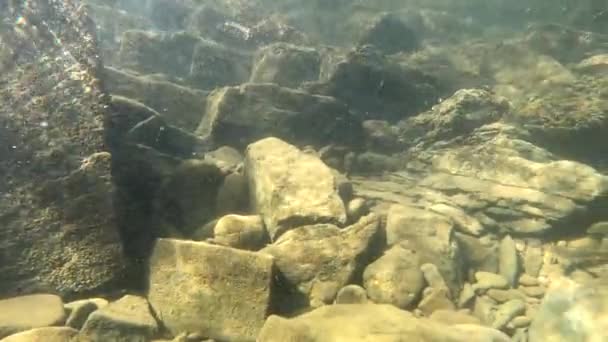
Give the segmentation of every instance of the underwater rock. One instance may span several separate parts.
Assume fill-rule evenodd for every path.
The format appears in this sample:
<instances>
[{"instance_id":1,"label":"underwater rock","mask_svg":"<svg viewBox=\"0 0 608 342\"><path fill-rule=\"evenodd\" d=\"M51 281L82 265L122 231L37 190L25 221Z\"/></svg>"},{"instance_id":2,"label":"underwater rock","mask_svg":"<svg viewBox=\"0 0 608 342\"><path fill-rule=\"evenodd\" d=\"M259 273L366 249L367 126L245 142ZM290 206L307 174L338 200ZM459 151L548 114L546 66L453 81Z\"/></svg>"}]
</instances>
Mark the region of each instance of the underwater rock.
<instances>
[{"instance_id":1,"label":"underwater rock","mask_svg":"<svg viewBox=\"0 0 608 342\"><path fill-rule=\"evenodd\" d=\"M373 152L362 152L364 153L357 154L354 159L348 170L350 172L360 174L381 174L384 172L396 171L400 169L402 163L397 157Z\"/></svg>"},{"instance_id":2,"label":"underwater rock","mask_svg":"<svg viewBox=\"0 0 608 342\"><path fill-rule=\"evenodd\" d=\"M345 103L363 120L383 120L394 122L418 113L437 101L438 95L436 80L432 77L419 70L391 62L372 47L364 46L352 51L332 69L326 80L307 83L301 87L314 94L320 94L332 96Z\"/></svg>"},{"instance_id":3,"label":"underwater rock","mask_svg":"<svg viewBox=\"0 0 608 342\"><path fill-rule=\"evenodd\" d=\"M148 0L142 4L140 4L138 9L133 11L136 13L143 13L153 24L157 30L166 31L173 31L183 29L188 18L194 9L195 3L191 0Z\"/></svg>"},{"instance_id":4,"label":"underwater rock","mask_svg":"<svg viewBox=\"0 0 608 342\"><path fill-rule=\"evenodd\" d=\"M338 291L334 304L364 304L368 302L368 298L366 290L362 287L358 285L347 285Z\"/></svg>"},{"instance_id":5,"label":"underwater rock","mask_svg":"<svg viewBox=\"0 0 608 342\"><path fill-rule=\"evenodd\" d=\"M86 12L79 4L40 0L32 7L12 2L0 4L0 21L9 23L24 22L24 26L8 25L1 32L4 49L15 52L0 73L0 98L0 192L0 255L4 256L0 268L0 298L20 294L47 292L70 296L111 288L124 279L125 259L113 204L114 186L111 175L111 156L105 151L104 128L108 102L99 78L100 63L94 28Z\"/></svg>"},{"instance_id":6,"label":"underwater rock","mask_svg":"<svg viewBox=\"0 0 608 342\"><path fill-rule=\"evenodd\" d=\"M525 302L521 300L515 299L502 304L498 306L496 311L494 315L494 321L491 326L494 328L499 330L504 329L511 320L516 317L523 314L525 312L526 308Z\"/></svg>"},{"instance_id":7,"label":"underwater rock","mask_svg":"<svg viewBox=\"0 0 608 342\"><path fill-rule=\"evenodd\" d=\"M477 293L482 293L489 289L508 289L509 285L508 281L501 275L488 272L479 271L475 273L475 278L477 281L473 286L474 291Z\"/></svg>"},{"instance_id":8,"label":"underwater rock","mask_svg":"<svg viewBox=\"0 0 608 342\"><path fill-rule=\"evenodd\" d=\"M117 59L120 67L137 71L143 74L152 74L161 72L176 77L185 78L189 76L195 47L201 42L202 38L186 32L177 32L173 33L135 30L129 30L123 33Z\"/></svg>"},{"instance_id":9,"label":"underwater rock","mask_svg":"<svg viewBox=\"0 0 608 342\"><path fill-rule=\"evenodd\" d=\"M249 82L256 83L273 83L283 87L296 88L305 81L315 81L319 79L320 71L321 57L318 51L313 48L296 46L296 45L285 43L277 43L262 47L256 54L254 58L254 64Z\"/></svg>"},{"instance_id":10,"label":"underwater rock","mask_svg":"<svg viewBox=\"0 0 608 342\"><path fill-rule=\"evenodd\" d=\"M497 96L488 91L480 89L462 89L457 91L451 96L440 103L434 106L430 110L402 121L398 123L399 139L409 146L415 145L421 142L427 143L435 141L448 140L460 136L465 136L472 133L477 128L498 121L509 112L510 108L509 104L505 98Z\"/></svg>"},{"instance_id":11,"label":"underwater rock","mask_svg":"<svg viewBox=\"0 0 608 342\"><path fill-rule=\"evenodd\" d=\"M120 44L120 38L125 31L130 30L148 30L152 29L152 23L147 17L143 16L139 13L128 12L118 8L108 6L107 2L98 4L91 3L91 1L87 1L87 6L89 9L91 17L96 24L97 34L100 46L100 50L103 56L105 65L111 65L115 62Z\"/></svg>"},{"instance_id":12,"label":"underwater rock","mask_svg":"<svg viewBox=\"0 0 608 342\"><path fill-rule=\"evenodd\" d=\"M388 212L386 228L387 241L389 245L401 244L405 247L414 251L419 258L420 264L431 263L435 265L450 289L450 296L457 296L463 283L463 266L461 250L454 236L453 223L444 217L430 211L408 206L398 205L393 205Z\"/></svg>"},{"instance_id":13,"label":"underwater rock","mask_svg":"<svg viewBox=\"0 0 608 342\"><path fill-rule=\"evenodd\" d=\"M254 341L263 324L270 304L271 284L273 277L273 259L268 255L208 244L203 242L184 241L168 239L159 239L154 248L149 265L150 269L148 298L153 310L171 334L176 335L182 332L195 332L209 338Z\"/></svg>"},{"instance_id":14,"label":"underwater rock","mask_svg":"<svg viewBox=\"0 0 608 342\"><path fill-rule=\"evenodd\" d=\"M204 145L203 140L192 134L171 125L167 123L163 116L154 110L137 101L120 96L114 95L110 103L111 117L109 123L106 127L106 134L109 145L118 149L121 144L139 144L153 148L160 152L177 157L188 158Z\"/></svg>"},{"instance_id":15,"label":"underwater rock","mask_svg":"<svg viewBox=\"0 0 608 342\"><path fill-rule=\"evenodd\" d=\"M1 340L3 342L60 342L71 341L76 338L79 331L69 327L43 327L29 330L6 337Z\"/></svg>"},{"instance_id":16,"label":"underwater rock","mask_svg":"<svg viewBox=\"0 0 608 342\"><path fill-rule=\"evenodd\" d=\"M386 121L380 120L367 120L362 122L362 125L365 137L365 146L368 151L384 153L389 152L396 152L404 149L405 147L403 143L399 140L398 129Z\"/></svg>"},{"instance_id":17,"label":"underwater rock","mask_svg":"<svg viewBox=\"0 0 608 342\"><path fill-rule=\"evenodd\" d=\"M476 317L471 315L468 310L453 311L453 310L440 309L435 311L428 317L431 319L448 325L463 324L472 324L481 325L480 320Z\"/></svg>"},{"instance_id":18,"label":"underwater rock","mask_svg":"<svg viewBox=\"0 0 608 342\"><path fill-rule=\"evenodd\" d=\"M510 289L506 290L490 288L486 293L486 295L494 300L499 303L504 303L513 300L522 300L522 301L526 299L524 294L520 291L515 289Z\"/></svg>"},{"instance_id":19,"label":"underwater rock","mask_svg":"<svg viewBox=\"0 0 608 342\"><path fill-rule=\"evenodd\" d=\"M284 305L294 305L297 295L304 296L309 306L314 307L333 303L339 290L350 282L354 277L359 276L376 251L379 243L380 224L378 216L370 214L351 226L342 229L330 224L322 224L303 226L287 231L276 240L261 251L273 256L278 269L293 289L285 289Z\"/></svg>"},{"instance_id":20,"label":"underwater rock","mask_svg":"<svg viewBox=\"0 0 608 342\"><path fill-rule=\"evenodd\" d=\"M332 170L328 167L316 156L302 152L296 147L276 138L266 138L249 145L246 152L245 171L249 185L252 210L261 215L272 240L276 240L280 235L289 229L308 224L327 223L342 225L346 223L346 211L344 203L338 194L338 181Z\"/></svg>"},{"instance_id":21,"label":"underwater rock","mask_svg":"<svg viewBox=\"0 0 608 342\"><path fill-rule=\"evenodd\" d=\"M248 181L245 175L238 173L229 173L224 179L218 190L216 201L216 211L218 215L233 213L245 213L249 211L250 204L249 201L249 192Z\"/></svg>"},{"instance_id":22,"label":"underwater rock","mask_svg":"<svg viewBox=\"0 0 608 342\"><path fill-rule=\"evenodd\" d=\"M0 300L0 339L10 335L36 328L59 325L63 324L66 318L66 313L64 309L62 299L56 295L46 294L36 294L16 297Z\"/></svg>"},{"instance_id":23,"label":"underwater rock","mask_svg":"<svg viewBox=\"0 0 608 342\"><path fill-rule=\"evenodd\" d=\"M408 25L397 16L393 14L387 13L379 16L362 35L358 43L360 45L372 45L385 54L392 54L400 52L409 52L417 49L420 44L419 39L415 31L411 29Z\"/></svg>"},{"instance_id":24,"label":"underwater rock","mask_svg":"<svg viewBox=\"0 0 608 342\"><path fill-rule=\"evenodd\" d=\"M68 313L68 317L65 323L66 326L79 330L81 329L91 313L108 305L109 303L106 299L100 298L93 298L87 299L79 300L65 304L64 307Z\"/></svg>"},{"instance_id":25,"label":"underwater rock","mask_svg":"<svg viewBox=\"0 0 608 342\"><path fill-rule=\"evenodd\" d=\"M125 71L106 66L103 72L104 85L107 91L113 95L119 95L140 102L153 109L157 112L170 124L190 132L194 130L205 113L207 92L166 81L153 79L152 77L138 75Z\"/></svg>"},{"instance_id":26,"label":"underwater rock","mask_svg":"<svg viewBox=\"0 0 608 342\"><path fill-rule=\"evenodd\" d=\"M445 288L436 288L428 287L424 290L422 298L418 304L418 309L423 315L428 317L434 312L438 310L455 310L455 305L450 299L449 289Z\"/></svg>"},{"instance_id":27,"label":"underwater rock","mask_svg":"<svg viewBox=\"0 0 608 342\"><path fill-rule=\"evenodd\" d=\"M608 289L605 283L600 280L587 284L581 284L567 278L559 278L553 282L542 302L539 310L533 319L529 329L529 342L550 342L584 340L592 341L596 339L600 341L606 336L606 328L608 324Z\"/></svg>"},{"instance_id":28,"label":"underwater rock","mask_svg":"<svg viewBox=\"0 0 608 342\"><path fill-rule=\"evenodd\" d=\"M252 55L225 47L218 43L212 41L201 39L194 47L190 69L187 77L188 83L197 88L212 90L219 87L239 85L250 78Z\"/></svg>"},{"instance_id":29,"label":"underwater rock","mask_svg":"<svg viewBox=\"0 0 608 342\"><path fill-rule=\"evenodd\" d=\"M608 75L608 54L598 54L600 55L595 55L585 59L580 62L575 68L578 72L585 73L593 75Z\"/></svg>"},{"instance_id":30,"label":"underwater rock","mask_svg":"<svg viewBox=\"0 0 608 342\"><path fill-rule=\"evenodd\" d=\"M155 196L156 205L164 221L183 233L188 235L205 223L211 220L217 216L216 200L221 186L227 174L211 161L195 159L188 159L180 162L169 174L164 176Z\"/></svg>"},{"instance_id":31,"label":"underwater rock","mask_svg":"<svg viewBox=\"0 0 608 342\"><path fill-rule=\"evenodd\" d=\"M241 249L252 250L258 250L264 247L268 239L267 233L262 218L257 216L226 215L219 219L214 228L214 232L213 243L220 245Z\"/></svg>"},{"instance_id":32,"label":"underwater rock","mask_svg":"<svg viewBox=\"0 0 608 342\"><path fill-rule=\"evenodd\" d=\"M383 304L391 304L401 309L411 309L414 305L421 297L422 291L426 284L422 271L420 269L420 261L415 251L404 248L399 245L395 245L384 253L378 260L367 266L363 274L363 284L369 297L374 303Z\"/></svg>"},{"instance_id":33,"label":"underwater rock","mask_svg":"<svg viewBox=\"0 0 608 342\"><path fill-rule=\"evenodd\" d=\"M131 295L126 295L121 298L95 311L89 315L79 334L79 338L87 341L96 342L101 342L114 340L135 341L146 341L150 339L157 333L159 328L156 320L150 311L150 307L148 301L142 297Z\"/></svg>"},{"instance_id":34,"label":"underwater rock","mask_svg":"<svg viewBox=\"0 0 608 342\"><path fill-rule=\"evenodd\" d=\"M516 249L515 243L511 237L512 236L506 235L500 243L498 253L499 251L499 273L508 281L510 286L513 288L517 286L517 281L521 272L520 268L519 255Z\"/></svg>"},{"instance_id":35,"label":"underwater rock","mask_svg":"<svg viewBox=\"0 0 608 342\"><path fill-rule=\"evenodd\" d=\"M258 338L258 342L279 342L291 340L298 341L304 340L312 342L346 341L357 342L370 341L393 342L411 340L422 342L441 341L463 341L467 340L483 342L506 342L510 341L508 336L496 330L478 325L464 324L447 325L423 318L417 318L407 311L400 310L391 305L381 304L346 304L338 305L324 306L313 311L294 318L288 319L273 315L267 320Z\"/></svg>"},{"instance_id":36,"label":"underwater rock","mask_svg":"<svg viewBox=\"0 0 608 342\"><path fill-rule=\"evenodd\" d=\"M312 95L300 91L282 87L272 84L246 84L236 87L225 87L212 92L207 99L206 115L201 122L196 132L203 137L208 137L218 145L226 145L242 148L260 139L272 136L300 146L308 145L321 146L332 143L356 145L361 141L362 134L359 120L349 113L348 109L345 105L331 97Z\"/></svg>"},{"instance_id":37,"label":"underwater rock","mask_svg":"<svg viewBox=\"0 0 608 342\"><path fill-rule=\"evenodd\" d=\"M546 22L542 23L532 23L527 29L524 41L529 49L548 55L564 63L576 63L589 56L605 51L605 45L608 40L608 35L594 32L577 29L571 26L567 26L556 22ZM584 21L588 21L588 16Z\"/></svg>"},{"instance_id":38,"label":"underwater rock","mask_svg":"<svg viewBox=\"0 0 608 342\"><path fill-rule=\"evenodd\" d=\"M456 231L455 237L461 248L464 262L470 269L494 273L498 273L498 242L488 236L484 237L477 237L462 233Z\"/></svg>"},{"instance_id":39,"label":"underwater rock","mask_svg":"<svg viewBox=\"0 0 608 342\"><path fill-rule=\"evenodd\" d=\"M361 198L352 198L348 203L346 207L348 222L351 223L357 222L360 218L368 213L368 209L367 204L365 200ZM343 198L344 201L344 197Z\"/></svg>"}]
</instances>

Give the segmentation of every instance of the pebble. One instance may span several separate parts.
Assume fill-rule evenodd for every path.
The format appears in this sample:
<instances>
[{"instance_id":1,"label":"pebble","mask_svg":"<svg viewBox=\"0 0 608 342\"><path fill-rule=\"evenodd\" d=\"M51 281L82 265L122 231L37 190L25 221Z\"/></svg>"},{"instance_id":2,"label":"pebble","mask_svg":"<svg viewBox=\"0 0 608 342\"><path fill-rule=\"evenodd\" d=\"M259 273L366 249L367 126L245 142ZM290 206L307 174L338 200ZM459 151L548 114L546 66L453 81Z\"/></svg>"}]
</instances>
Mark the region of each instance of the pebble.
<instances>
[{"instance_id":1,"label":"pebble","mask_svg":"<svg viewBox=\"0 0 608 342\"><path fill-rule=\"evenodd\" d=\"M521 300L512 300L499 306L494 317L494 321L491 326L496 329L500 330L506 327L508 323L516 317L525 313L526 307L525 302Z\"/></svg>"},{"instance_id":2,"label":"pebble","mask_svg":"<svg viewBox=\"0 0 608 342\"><path fill-rule=\"evenodd\" d=\"M462 308L468 305L475 297L475 293L473 288L469 283L465 283L461 292L460 295L458 302L458 308Z\"/></svg>"},{"instance_id":3,"label":"pebble","mask_svg":"<svg viewBox=\"0 0 608 342\"><path fill-rule=\"evenodd\" d=\"M539 283L538 279L530 275L524 273L524 274L521 275L519 279L519 284L523 286L535 286L539 285Z\"/></svg>"},{"instance_id":4,"label":"pebble","mask_svg":"<svg viewBox=\"0 0 608 342\"><path fill-rule=\"evenodd\" d=\"M509 324L511 326L514 328L523 328L529 326L532 320L530 317L524 316L518 316L514 318L513 318Z\"/></svg>"},{"instance_id":5,"label":"pebble","mask_svg":"<svg viewBox=\"0 0 608 342\"><path fill-rule=\"evenodd\" d=\"M542 287L538 286L535 286L531 287L520 287L519 290L529 297L539 298L543 297L545 293L545 289Z\"/></svg>"},{"instance_id":6,"label":"pebble","mask_svg":"<svg viewBox=\"0 0 608 342\"><path fill-rule=\"evenodd\" d=\"M472 286L476 293L483 292L488 289L494 288L495 289L505 289L509 287L508 281L501 275L488 272L479 271L475 273L475 278L478 282Z\"/></svg>"},{"instance_id":7,"label":"pebble","mask_svg":"<svg viewBox=\"0 0 608 342\"><path fill-rule=\"evenodd\" d=\"M523 300L525 299L525 295L521 292L517 290L513 289L506 290L494 289L489 289L486 294L493 299L500 303L504 303L514 299L518 299Z\"/></svg>"}]
</instances>

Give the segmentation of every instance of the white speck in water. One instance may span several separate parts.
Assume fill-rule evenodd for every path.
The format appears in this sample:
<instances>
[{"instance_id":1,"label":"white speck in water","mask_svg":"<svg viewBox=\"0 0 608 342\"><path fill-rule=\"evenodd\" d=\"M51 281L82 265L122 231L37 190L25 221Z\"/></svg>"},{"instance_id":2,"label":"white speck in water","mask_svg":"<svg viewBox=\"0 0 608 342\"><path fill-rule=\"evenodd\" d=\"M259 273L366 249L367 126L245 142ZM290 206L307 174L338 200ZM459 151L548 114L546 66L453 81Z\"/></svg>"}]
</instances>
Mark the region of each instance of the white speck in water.
<instances>
[{"instance_id":1,"label":"white speck in water","mask_svg":"<svg viewBox=\"0 0 608 342\"><path fill-rule=\"evenodd\" d=\"M18 147L14 145L13 144L12 149L16 149Z\"/></svg>"},{"instance_id":2,"label":"white speck in water","mask_svg":"<svg viewBox=\"0 0 608 342\"><path fill-rule=\"evenodd\" d=\"M40 124L41 127L48 127L48 125L49 125L47 121L42 121Z\"/></svg>"}]
</instances>

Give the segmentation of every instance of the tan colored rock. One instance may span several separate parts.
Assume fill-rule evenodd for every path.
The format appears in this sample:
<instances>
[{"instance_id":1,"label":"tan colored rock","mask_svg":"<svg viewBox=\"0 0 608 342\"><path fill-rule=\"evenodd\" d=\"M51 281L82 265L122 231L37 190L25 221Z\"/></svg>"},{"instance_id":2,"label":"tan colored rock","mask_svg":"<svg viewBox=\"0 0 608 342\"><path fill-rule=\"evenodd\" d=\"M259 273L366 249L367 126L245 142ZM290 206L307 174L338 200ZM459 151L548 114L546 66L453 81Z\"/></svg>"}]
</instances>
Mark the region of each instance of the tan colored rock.
<instances>
[{"instance_id":1,"label":"tan colored rock","mask_svg":"<svg viewBox=\"0 0 608 342\"><path fill-rule=\"evenodd\" d=\"M420 298L425 285L425 281L423 273L420 269L420 262L418 256L415 251L405 248L400 245L395 245L384 253L381 257L366 268L363 274L363 284L367 291L369 297L373 302L381 304L391 304L402 309L409 309Z\"/></svg>"},{"instance_id":2,"label":"tan colored rock","mask_svg":"<svg viewBox=\"0 0 608 342\"><path fill-rule=\"evenodd\" d=\"M537 278L525 273L521 275L519 279L519 285L522 286L535 286L539 285L539 282Z\"/></svg>"},{"instance_id":3,"label":"tan colored rock","mask_svg":"<svg viewBox=\"0 0 608 342\"><path fill-rule=\"evenodd\" d=\"M525 300L525 295L521 292L517 290L513 289L504 290L498 289L489 289L486 293L489 297L495 300L500 303L508 302L509 301L515 299Z\"/></svg>"},{"instance_id":4,"label":"tan colored rock","mask_svg":"<svg viewBox=\"0 0 608 342\"><path fill-rule=\"evenodd\" d=\"M448 325L461 324L474 324L481 325L481 321L476 317L465 311L457 311L442 309L438 309L431 314L429 318Z\"/></svg>"},{"instance_id":5,"label":"tan colored rock","mask_svg":"<svg viewBox=\"0 0 608 342\"><path fill-rule=\"evenodd\" d=\"M241 249L256 250L263 248L267 240L267 234L261 217L256 215L249 216L233 215L226 215L218 220L214 228L214 235L213 242L220 245Z\"/></svg>"},{"instance_id":6,"label":"tan colored rock","mask_svg":"<svg viewBox=\"0 0 608 342\"><path fill-rule=\"evenodd\" d=\"M375 214L369 214L351 226L341 229L335 226L327 224L322 224L299 227L291 230L282 235L278 240L260 251L274 256L275 262L282 275L298 290L293 296L304 296L308 298L308 304L313 307L333 303L339 290L350 283L355 275L363 273L363 268L371 262L369 256L375 252L374 248L380 241L380 220ZM296 302L295 298L287 296L285 302Z\"/></svg>"},{"instance_id":7,"label":"tan colored rock","mask_svg":"<svg viewBox=\"0 0 608 342\"><path fill-rule=\"evenodd\" d=\"M356 285L348 285L340 289L336 297L335 304L364 304L368 302L368 299L366 291L363 287Z\"/></svg>"},{"instance_id":8,"label":"tan colored rock","mask_svg":"<svg viewBox=\"0 0 608 342\"><path fill-rule=\"evenodd\" d=\"M295 227L309 224L328 223L343 225L346 221L346 212L345 207L337 191L337 180L330 168L325 165L318 157L304 153L294 146L276 138L266 138L248 146L246 154L245 168L248 179L252 206L255 211L262 216L271 238L275 240L285 231Z\"/></svg>"},{"instance_id":9,"label":"tan colored rock","mask_svg":"<svg viewBox=\"0 0 608 342\"><path fill-rule=\"evenodd\" d=\"M443 289L439 288L426 288L430 291L426 291L422 299L418 305L418 309L427 317L437 310L455 310L456 308L453 302L449 298L449 294L447 288Z\"/></svg>"},{"instance_id":10,"label":"tan colored rock","mask_svg":"<svg viewBox=\"0 0 608 342\"><path fill-rule=\"evenodd\" d=\"M523 286L518 288L521 292L530 297L539 298L543 297L546 291L544 287L538 286L533 286L527 287L529 286Z\"/></svg>"},{"instance_id":11,"label":"tan colored rock","mask_svg":"<svg viewBox=\"0 0 608 342\"><path fill-rule=\"evenodd\" d=\"M29 330L14 334L0 340L3 342L63 342L72 341L78 334L78 330L68 327L43 327Z\"/></svg>"},{"instance_id":12,"label":"tan colored rock","mask_svg":"<svg viewBox=\"0 0 608 342\"><path fill-rule=\"evenodd\" d=\"M463 283L463 262L460 248L454 234L454 224L447 218L434 212L411 206L393 205L389 210L387 217L386 232L388 245L402 244L407 248L415 250L421 265L425 263L431 263L435 265L450 290L451 294L457 294Z\"/></svg>"},{"instance_id":13,"label":"tan colored rock","mask_svg":"<svg viewBox=\"0 0 608 342\"><path fill-rule=\"evenodd\" d=\"M505 289L509 287L508 281L501 275L487 272L475 272L475 277L478 282L472 285L476 293L480 292L484 292L485 290L492 289Z\"/></svg>"},{"instance_id":14,"label":"tan colored rock","mask_svg":"<svg viewBox=\"0 0 608 342\"><path fill-rule=\"evenodd\" d=\"M164 326L174 335L184 332L197 332L212 338L254 340L263 324L269 307L271 283L273 278L273 258L267 254L245 251L199 242L164 239L159 239L154 247L150 260L148 286L148 299L157 317L161 317Z\"/></svg>"},{"instance_id":15,"label":"tan colored rock","mask_svg":"<svg viewBox=\"0 0 608 342\"><path fill-rule=\"evenodd\" d=\"M150 307L148 301L143 297L131 295L125 295L119 299L90 314L87 319L79 334L80 338L88 342L102 342L114 340L133 341L145 341L151 339L158 331L158 323L150 311Z\"/></svg>"},{"instance_id":16,"label":"tan colored rock","mask_svg":"<svg viewBox=\"0 0 608 342\"><path fill-rule=\"evenodd\" d=\"M93 298L89 299L79 300L65 304L64 307L68 313L68 317L66 321L66 326L79 330L82 328L88 317L91 313L108 305L109 303L108 301L102 298Z\"/></svg>"},{"instance_id":17,"label":"tan colored rock","mask_svg":"<svg viewBox=\"0 0 608 342\"><path fill-rule=\"evenodd\" d=\"M31 329L59 325L63 324L66 318L66 313L61 299L59 296L47 294L40 294L36 295L29 295L0 300L0 338Z\"/></svg>"},{"instance_id":18,"label":"tan colored rock","mask_svg":"<svg viewBox=\"0 0 608 342\"><path fill-rule=\"evenodd\" d=\"M305 341L314 342L363 342L367 341L382 342L414 341L421 342L435 342L439 341L452 342L468 341L485 342L506 342L511 340L506 335L493 329L471 324L462 324L448 325L424 318L417 318L408 312L400 310L391 305L367 304L349 304L325 306L292 319L285 319L278 316L270 316L266 322L258 338L259 342Z\"/></svg>"}]
</instances>

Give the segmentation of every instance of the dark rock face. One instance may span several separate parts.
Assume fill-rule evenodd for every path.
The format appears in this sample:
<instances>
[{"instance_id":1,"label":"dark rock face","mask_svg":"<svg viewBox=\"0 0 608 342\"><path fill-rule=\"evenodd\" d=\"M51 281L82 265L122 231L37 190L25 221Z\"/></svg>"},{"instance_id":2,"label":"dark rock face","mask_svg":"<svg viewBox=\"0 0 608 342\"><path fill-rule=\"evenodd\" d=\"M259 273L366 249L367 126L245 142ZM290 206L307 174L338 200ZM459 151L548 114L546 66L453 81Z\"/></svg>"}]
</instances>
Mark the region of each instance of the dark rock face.
<instances>
[{"instance_id":1,"label":"dark rock face","mask_svg":"<svg viewBox=\"0 0 608 342\"><path fill-rule=\"evenodd\" d=\"M392 63L370 46L363 46L349 53L346 58L337 64L330 74L327 81L310 83L304 86L309 92L332 96L344 102L363 119L376 119L394 122L419 112L435 103L439 95L433 78L415 69L405 67Z\"/></svg>"},{"instance_id":2,"label":"dark rock face","mask_svg":"<svg viewBox=\"0 0 608 342\"><path fill-rule=\"evenodd\" d=\"M326 96L313 95L300 91L282 87L272 84L245 84L237 87L226 87L212 92L207 101L206 117L202 120L196 134L213 140L215 144L242 148L255 141L266 137L273 136L298 145L324 145L330 143L356 144L362 135L361 122L350 113L345 105L333 98Z\"/></svg>"},{"instance_id":3,"label":"dark rock face","mask_svg":"<svg viewBox=\"0 0 608 342\"><path fill-rule=\"evenodd\" d=\"M0 81L3 85L0 96L0 141L0 247L2 280L0 287L1 296L45 290L68 295L111 289L111 285L121 280L126 263L122 255L122 244L115 220L112 200L114 189L110 176L110 155L104 151L104 136L103 129L106 101L97 76L100 67L94 34L86 14L73 1L59 2L38 1L36 6L17 7L12 3L2 10L2 19L12 22L21 17L26 23L19 33L11 29L2 32L2 41L7 42L7 53L12 56L3 67ZM51 36L51 31L61 36L61 45ZM45 18L44 24L39 20Z\"/></svg>"},{"instance_id":4,"label":"dark rock face","mask_svg":"<svg viewBox=\"0 0 608 342\"><path fill-rule=\"evenodd\" d=\"M373 45L385 54L392 54L400 52L408 52L417 49L420 44L415 32L406 25L401 19L394 15L388 14L384 14L379 17L368 29L362 36L359 42L360 45Z\"/></svg>"}]
</instances>

